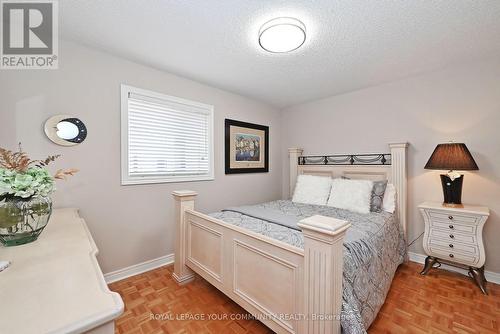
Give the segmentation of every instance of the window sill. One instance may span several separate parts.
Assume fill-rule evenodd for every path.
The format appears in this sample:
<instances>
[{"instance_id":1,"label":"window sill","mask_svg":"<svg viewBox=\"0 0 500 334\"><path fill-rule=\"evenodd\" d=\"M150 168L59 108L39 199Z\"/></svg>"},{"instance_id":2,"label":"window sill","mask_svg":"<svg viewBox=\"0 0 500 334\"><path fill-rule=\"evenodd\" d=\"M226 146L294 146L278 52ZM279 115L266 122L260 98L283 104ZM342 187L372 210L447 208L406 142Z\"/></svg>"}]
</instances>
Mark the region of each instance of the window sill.
<instances>
[{"instance_id":1,"label":"window sill","mask_svg":"<svg viewBox=\"0 0 500 334\"><path fill-rule=\"evenodd\" d=\"M136 177L138 178L129 178L121 180L121 186L134 185L150 184L173 183L195 182L202 181L211 181L215 180L215 176L209 175L211 176L188 177L182 177L164 178L166 177L158 178L150 178L146 177L142 178Z\"/></svg>"}]
</instances>

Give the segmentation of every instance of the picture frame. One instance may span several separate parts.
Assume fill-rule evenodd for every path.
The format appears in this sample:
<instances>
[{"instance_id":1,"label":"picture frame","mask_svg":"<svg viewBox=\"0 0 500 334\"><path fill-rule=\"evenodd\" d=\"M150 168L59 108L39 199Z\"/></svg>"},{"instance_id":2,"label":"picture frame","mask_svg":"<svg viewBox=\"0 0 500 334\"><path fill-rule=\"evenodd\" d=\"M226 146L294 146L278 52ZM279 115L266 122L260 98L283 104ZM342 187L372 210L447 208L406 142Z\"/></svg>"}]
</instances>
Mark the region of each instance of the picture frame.
<instances>
[{"instance_id":1,"label":"picture frame","mask_svg":"<svg viewBox=\"0 0 500 334\"><path fill-rule=\"evenodd\" d=\"M239 121L230 119L225 119L225 174L252 173L265 173L269 171L269 127L267 126Z\"/></svg>"}]
</instances>

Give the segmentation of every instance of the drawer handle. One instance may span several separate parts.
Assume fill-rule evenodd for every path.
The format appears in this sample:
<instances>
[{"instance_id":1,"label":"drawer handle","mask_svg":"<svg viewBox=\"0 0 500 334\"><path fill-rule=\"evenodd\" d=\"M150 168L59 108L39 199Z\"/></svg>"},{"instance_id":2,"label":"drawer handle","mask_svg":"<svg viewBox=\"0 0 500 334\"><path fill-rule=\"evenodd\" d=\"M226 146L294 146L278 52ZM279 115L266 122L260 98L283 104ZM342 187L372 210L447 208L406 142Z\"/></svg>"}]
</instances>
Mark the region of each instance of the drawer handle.
<instances>
[{"instance_id":1,"label":"drawer handle","mask_svg":"<svg viewBox=\"0 0 500 334\"><path fill-rule=\"evenodd\" d=\"M451 216L448 216L449 221L450 220L453 220L454 218L454 217L450 215Z\"/></svg>"},{"instance_id":2,"label":"drawer handle","mask_svg":"<svg viewBox=\"0 0 500 334\"><path fill-rule=\"evenodd\" d=\"M453 239L454 239L455 236L452 234L450 234L449 237Z\"/></svg>"},{"instance_id":3,"label":"drawer handle","mask_svg":"<svg viewBox=\"0 0 500 334\"><path fill-rule=\"evenodd\" d=\"M453 254L449 254L449 257L452 258L455 256Z\"/></svg>"},{"instance_id":4,"label":"drawer handle","mask_svg":"<svg viewBox=\"0 0 500 334\"><path fill-rule=\"evenodd\" d=\"M453 244L449 244L449 247L452 248L455 246Z\"/></svg>"},{"instance_id":5,"label":"drawer handle","mask_svg":"<svg viewBox=\"0 0 500 334\"><path fill-rule=\"evenodd\" d=\"M450 230L451 229L454 229L454 225L449 225Z\"/></svg>"}]
</instances>

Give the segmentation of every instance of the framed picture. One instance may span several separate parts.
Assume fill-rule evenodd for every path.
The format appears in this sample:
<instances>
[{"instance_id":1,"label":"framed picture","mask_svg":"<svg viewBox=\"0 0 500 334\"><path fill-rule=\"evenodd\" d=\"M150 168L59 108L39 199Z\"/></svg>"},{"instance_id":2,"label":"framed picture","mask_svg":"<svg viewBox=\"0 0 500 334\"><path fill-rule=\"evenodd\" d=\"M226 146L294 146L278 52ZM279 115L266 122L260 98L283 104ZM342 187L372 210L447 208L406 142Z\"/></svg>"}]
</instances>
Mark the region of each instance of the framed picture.
<instances>
[{"instance_id":1,"label":"framed picture","mask_svg":"<svg viewBox=\"0 0 500 334\"><path fill-rule=\"evenodd\" d=\"M244 173L249 173L268 172L269 168L269 127L261 125L237 121L229 119L225 119L225 174Z\"/></svg>"}]
</instances>

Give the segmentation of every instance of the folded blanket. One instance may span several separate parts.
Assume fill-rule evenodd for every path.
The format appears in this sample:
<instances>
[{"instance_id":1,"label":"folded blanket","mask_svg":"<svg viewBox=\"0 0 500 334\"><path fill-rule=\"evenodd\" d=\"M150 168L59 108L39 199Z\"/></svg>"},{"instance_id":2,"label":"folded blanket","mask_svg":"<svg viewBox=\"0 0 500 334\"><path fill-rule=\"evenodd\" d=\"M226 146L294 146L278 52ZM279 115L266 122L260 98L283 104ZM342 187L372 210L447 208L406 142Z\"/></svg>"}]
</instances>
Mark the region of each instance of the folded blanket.
<instances>
[{"instance_id":1,"label":"folded blanket","mask_svg":"<svg viewBox=\"0 0 500 334\"><path fill-rule=\"evenodd\" d=\"M299 221L296 215L288 215L279 210L265 208L258 206L255 205L251 206L246 206L232 207L221 210L224 211L229 211L238 213L258 219L293 229L298 231L302 230L297 225Z\"/></svg>"},{"instance_id":2,"label":"folded blanket","mask_svg":"<svg viewBox=\"0 0 500 334\"><path fill-rule=\"evenodd\" d=\"M263 207L259 205L251 205L247 206L232 207L221 210L228 212L234 212L271 223L280 225L294 230L301 231L301 230L298 226L300 219L296 214L287 214L280 210L276 209ZM356 265L363 265L369 260L375 251L367 241L360 237L358 233L349 233L346 237L344 247L348 249L348 251L352 253L352 259Z\"/></svg>"}]
</instances>

